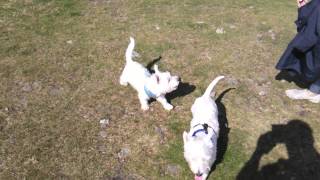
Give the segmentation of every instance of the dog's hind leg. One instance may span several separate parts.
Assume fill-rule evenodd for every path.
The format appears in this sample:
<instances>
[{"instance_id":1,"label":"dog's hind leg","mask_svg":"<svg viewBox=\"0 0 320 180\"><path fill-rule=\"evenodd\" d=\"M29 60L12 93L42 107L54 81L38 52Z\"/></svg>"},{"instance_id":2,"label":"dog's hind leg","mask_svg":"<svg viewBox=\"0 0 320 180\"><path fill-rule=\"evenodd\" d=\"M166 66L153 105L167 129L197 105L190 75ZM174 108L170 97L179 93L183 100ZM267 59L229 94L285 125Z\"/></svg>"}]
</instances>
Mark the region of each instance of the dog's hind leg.
<instances>
[{"instance_id":1,"label":"dog's hind leg","mask_svg":"<svg viewBox=\"0 0 320 180\"><path fill-rule=\"evenodd\" d=\"M121 85L126 86L128 85L128 83L125 73L123 72L120 77L120 81L119 81Z\"/></svg>"}]
</instances>

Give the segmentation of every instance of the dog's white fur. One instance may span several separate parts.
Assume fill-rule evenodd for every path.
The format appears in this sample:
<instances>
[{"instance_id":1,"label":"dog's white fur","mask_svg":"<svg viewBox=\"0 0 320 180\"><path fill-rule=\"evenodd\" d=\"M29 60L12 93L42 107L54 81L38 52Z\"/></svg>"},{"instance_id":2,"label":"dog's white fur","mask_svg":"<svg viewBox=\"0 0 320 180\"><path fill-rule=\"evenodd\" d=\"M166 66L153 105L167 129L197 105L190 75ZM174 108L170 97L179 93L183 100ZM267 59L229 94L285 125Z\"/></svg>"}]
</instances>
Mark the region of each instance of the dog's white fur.
<instances>
[{"instance_id":1,"label":"dog's white fur","mask_svg":"<svg viewBox=\"0 0 320 180\"><path fill-rule=\"evenodd\" d=\"M195 175L195 179L206 179L211 168L216 159L217 147L217 141L219 133L218 111L217 106L214 100L210 96L211 92L218 81L224 78L224 76L219 76L213 80L207 88L205 92L202 96L197 98L191 108L191 110L193 117L190 124L190 130L188 134L185 130L183 134L184 148L184 156L191 170ZM196 131L202 128L199 124L209 124L208 133L200 132L195 135L197 136L192 136L195 131Z\"/></svg>"},{"instance_id":2,"label":"dog's white fur","mask_svg":"<svg viewBox=\"0 0 320 180\"><path fill-rule=\"evenodd\" d=\"M166 94L176 90L179 84L179 76L173 76L168 72L160 72L157 65L154 66L155 73L151 74L146 68L137 62L133 61L132 56L135 43L134 39L130 36L130 42L126 51L125 57L126 59L126 64L124 69L120 77L120 84L126 86L129 84L138 92L138 96L140 101L142 110L149 110L148 99L154 98L163 105L166 110L170 110L174 107L166 101L165 94ZM151 92L155 97L149 97ZM146 93L146 88L150 94Z\"/></svg>"}]
</instances>

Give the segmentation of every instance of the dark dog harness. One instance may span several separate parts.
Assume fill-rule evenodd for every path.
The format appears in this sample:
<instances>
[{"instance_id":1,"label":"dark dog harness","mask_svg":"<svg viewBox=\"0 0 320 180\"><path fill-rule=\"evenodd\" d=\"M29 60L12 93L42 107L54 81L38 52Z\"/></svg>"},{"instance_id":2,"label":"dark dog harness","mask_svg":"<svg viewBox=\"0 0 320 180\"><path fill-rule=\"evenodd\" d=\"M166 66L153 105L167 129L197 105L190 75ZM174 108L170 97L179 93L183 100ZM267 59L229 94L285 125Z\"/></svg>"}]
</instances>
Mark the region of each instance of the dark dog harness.
<instances>
[{"instance_id":1,"label":"dark dog harness","mask_svg":"<svg viewBox=\"0 0 320 180\"><path fill-rule=\"evenodd\" d=\"M201 132L205 132L203 133L208 134L208 128L211 128L213 130L214 134L216 134L217 136L217 134L213 128L207 124L206 123L204 124L200 124L200 123L192 127L194 128L200 125L204 128L199 129L195 131L194 132L192 135L192 137L196 137L196 134Z\"/></svg>"}]
</instances>

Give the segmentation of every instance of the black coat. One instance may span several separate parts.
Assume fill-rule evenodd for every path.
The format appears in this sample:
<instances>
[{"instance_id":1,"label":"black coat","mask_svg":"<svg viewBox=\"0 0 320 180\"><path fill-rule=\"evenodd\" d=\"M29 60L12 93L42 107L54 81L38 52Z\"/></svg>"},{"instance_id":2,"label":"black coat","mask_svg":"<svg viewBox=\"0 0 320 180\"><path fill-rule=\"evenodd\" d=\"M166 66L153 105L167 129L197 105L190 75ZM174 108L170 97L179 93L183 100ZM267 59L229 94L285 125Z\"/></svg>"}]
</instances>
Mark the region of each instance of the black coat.
<instances>
[{"instance_id":1,"label":"black coat","mask_svg":"<svg viewBox=\"0 0 320 180\"><path fill-rule=\"evenodd\" d=\"M298 9L298 18L295 23L296 23L298 32L294 39L290 43L276 66L277 70L286 70L293 71L297 73L303 77L305 81L310 82L314 81L320 78L320 29L320 0L313 0L306 5Z\"/></svg>"}]
</instances>

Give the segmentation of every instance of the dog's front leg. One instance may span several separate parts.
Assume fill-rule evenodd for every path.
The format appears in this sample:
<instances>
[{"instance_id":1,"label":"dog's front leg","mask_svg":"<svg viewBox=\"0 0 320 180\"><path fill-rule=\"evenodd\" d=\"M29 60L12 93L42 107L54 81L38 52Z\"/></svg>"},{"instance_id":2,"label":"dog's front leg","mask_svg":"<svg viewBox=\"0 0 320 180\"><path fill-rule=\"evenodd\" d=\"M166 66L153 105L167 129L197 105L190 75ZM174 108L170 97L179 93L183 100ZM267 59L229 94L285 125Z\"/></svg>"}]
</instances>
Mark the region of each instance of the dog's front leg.
<instances>
[{"instance_id":1,"label":"dog's front leg","mask_svg":"<svg viewBox=\"0 0 320 180\"><path fill-rule=\"evenodd\" d=\"M145 111L149 109L148 101L148 98L147 98L142 94L139 93L138 95L141 106L141 108L144 112Z\"/></svg>"},{"instance_id":2,"label":"dog's front leg","mask_svg":"<svg viewBox=\"0 0 320 180\"><path fill-rule=\"evenodd\" d=\"M156 100L161 103L164 108L169 111L173 109L173 106L167 102L166 98L163 96L159 96Z\"/></svg>"}]
</instances>

